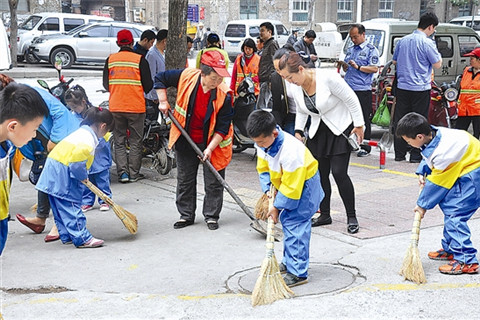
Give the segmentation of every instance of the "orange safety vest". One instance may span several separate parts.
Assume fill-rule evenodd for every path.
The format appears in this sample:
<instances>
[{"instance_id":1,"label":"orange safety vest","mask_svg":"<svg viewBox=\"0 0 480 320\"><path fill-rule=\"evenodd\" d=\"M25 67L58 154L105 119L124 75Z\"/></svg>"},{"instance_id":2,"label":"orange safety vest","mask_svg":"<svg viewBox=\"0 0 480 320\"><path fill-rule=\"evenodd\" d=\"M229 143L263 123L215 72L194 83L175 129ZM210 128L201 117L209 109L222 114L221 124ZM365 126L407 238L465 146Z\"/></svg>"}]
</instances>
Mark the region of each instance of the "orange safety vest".
<instances>
[{"instance_id":1,"label":"orange safety vest","mask_svg":"<svg viewBox=\"0 0 480 320\"><path fill-rule=\"evenodd\" d=\"M235 62L236 64L236 77L235 90L234 95L238 96L237 89L240 84L244 79L246 75L250 76L252 78L258 76L260 57L258 54L254 53L248 65L246 63L243 67L243 71L241 66L242 54L239 54ZM259 94L259 83L255 82L254 84L255 94L257 97Z\"/></svg>"},{"instance_id":2,"label":"orange safety vest","mask_svg":"<svg viewBox=\"0 0 480 320\"><path fill-rule=\"evenodd\" d=\"M109 90L110 94L109 101L109 110L112 112L139 113L145 113L146 109L143 86L141 80L140 63L141 55L128 51L120 51L120 52L110 55L108 60L109 82Z\"/></svg>"},{"instance_id":3,"label":"orange safety vest","mask_svg":"<svg viewBox=\"0 0 480 320\"><path fill-rule=\"evenodd\" d=\"M464 70L461 82L461 88L459 97L458 102L458 116L480 116L480 75L472 79L473 71L469 71L471 67L468 67Z\"/></svg>"},{"instance_id":4,"label":"orange safety vest","mask_svg":"<svg viewBox=\"0 0 480 320\"><path fill-rule=\"evenodd\" d=\"M179 81L177 93L177 98L173 114L183 128L185 128L187 111L190 98L201 74L200 69L190 68L186 68L181 74ZM233 127L231 123L230 125L228 133L225 137L213 151L211 158L211 162L216 170L222 170L230 163L232 156ZM208 133L207 144L210 142L215 132L217 114L223 106L225 100L228 93L231 92L227 85L223 82L216 88L216 99L212 101L213 107L213 111L210 118L209 129ZM170 130L169 143L169 148L171 149L182 133L177 127L173 125Z\"/></svg>"}]
</instances>

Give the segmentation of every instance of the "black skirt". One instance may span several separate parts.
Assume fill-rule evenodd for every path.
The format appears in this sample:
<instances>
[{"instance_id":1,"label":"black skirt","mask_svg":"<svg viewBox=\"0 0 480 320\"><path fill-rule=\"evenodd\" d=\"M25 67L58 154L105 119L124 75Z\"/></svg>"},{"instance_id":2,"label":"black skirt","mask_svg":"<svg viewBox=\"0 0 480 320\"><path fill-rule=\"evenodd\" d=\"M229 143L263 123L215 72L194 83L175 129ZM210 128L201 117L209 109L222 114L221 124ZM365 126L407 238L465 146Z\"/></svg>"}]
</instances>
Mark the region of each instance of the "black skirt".
<instances>
[{"instance_id":1,"label":"black skirt","mask_svg":"<svg viewBox=\"0 0 480 320\"><path fill-rule=\"evenodd\" d=\"M350 153L352 150L346 138L342 135L336 136L328 127L322 120L314 137L309 138L307 141L307 146L308 148L316 159L328 157L341 154ZM343 133L348 137L353 128L353 122Z\"/></svg>"}]
</instances>

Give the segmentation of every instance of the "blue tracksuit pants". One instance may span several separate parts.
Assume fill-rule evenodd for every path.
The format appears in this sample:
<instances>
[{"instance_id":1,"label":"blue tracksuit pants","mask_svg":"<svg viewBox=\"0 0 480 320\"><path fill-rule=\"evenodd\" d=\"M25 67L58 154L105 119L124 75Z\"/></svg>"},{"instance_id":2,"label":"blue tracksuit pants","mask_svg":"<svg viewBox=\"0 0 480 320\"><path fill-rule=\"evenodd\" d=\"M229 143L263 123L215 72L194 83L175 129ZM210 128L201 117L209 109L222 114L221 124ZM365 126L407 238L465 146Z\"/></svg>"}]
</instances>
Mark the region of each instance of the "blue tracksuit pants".
<instances>
[{"instance_id":1,"label":"blue tracksuit pants","mask_svg":"<svg viewBox=\"0 0 480 320\"><path fill-rule=\"evenodd\" d=\"M108 168L106 170L96 173L88 175L88 179L96 186L102 191L110 198L112 197L112 193L110 187L110 172ZM83 185L84 189L82 201L82 205L94 205L96 196L92 191ZM99 204L103 204L105 202L99 198L98 201Z\"/></svg>"},{"instance_id":2,"label":"blue tracksuit pants","mask_svg":"<svg viewBox=\"0 0 480 320\"><path fill-rule=\"evenodd\" d=\"M72 241L76 247L80 246L87 242L93 237L86 227L86 218L81 209L81 203L68 201L49 195L49 200L62 243Z\"/></svg>"}]
</instances>

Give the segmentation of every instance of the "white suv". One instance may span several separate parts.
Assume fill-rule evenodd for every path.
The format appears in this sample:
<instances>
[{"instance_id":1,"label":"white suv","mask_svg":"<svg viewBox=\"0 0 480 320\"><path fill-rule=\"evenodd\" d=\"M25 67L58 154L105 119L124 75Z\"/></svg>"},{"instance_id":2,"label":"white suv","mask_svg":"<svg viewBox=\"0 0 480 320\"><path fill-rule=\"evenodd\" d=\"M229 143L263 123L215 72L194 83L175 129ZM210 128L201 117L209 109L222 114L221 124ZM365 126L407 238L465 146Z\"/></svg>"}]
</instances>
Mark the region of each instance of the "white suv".
<instances>
[{"instance_id":1,"label":"white suv","mask_svg":"<svg viewBox=\"0 0 480 320\"><path fill-rule=\"evenodd\" d=\"M265 22L269 22L273 24L274 30L273 38L278 41L280 48L288 41L289 33L282 22L276 20L256 19L250 19L248 20L235 20L228 22L227 26L226 26L223 39L224 48L227 52L231 61L234 62L237 56L241 51L241 46L246 38L252 38L256 43L256 39L259 35L260 25Z\"/></svg>"},{"instance_id":2,"label":"white suv","mask_svg":"<svg viewBox=\"0 0 480 320\"><path fill-rule=\"evenodd\" d=\"M29 53L34 55L37 59L47 61L53 64L58 57L63 61L62 68L70 68L73 63L88 63L103 64L108 56L113 53L118 52L119 48L116 43L116 36L118 32L123 29L127 29L131 31L135 41L138 41L143 31L150 29L156 31L155 27L151 26L137 24L117 22L105 22L80 26L66 34L58 34L41 36L34 39L29 49Z\"/></svg>"}]
</instances>

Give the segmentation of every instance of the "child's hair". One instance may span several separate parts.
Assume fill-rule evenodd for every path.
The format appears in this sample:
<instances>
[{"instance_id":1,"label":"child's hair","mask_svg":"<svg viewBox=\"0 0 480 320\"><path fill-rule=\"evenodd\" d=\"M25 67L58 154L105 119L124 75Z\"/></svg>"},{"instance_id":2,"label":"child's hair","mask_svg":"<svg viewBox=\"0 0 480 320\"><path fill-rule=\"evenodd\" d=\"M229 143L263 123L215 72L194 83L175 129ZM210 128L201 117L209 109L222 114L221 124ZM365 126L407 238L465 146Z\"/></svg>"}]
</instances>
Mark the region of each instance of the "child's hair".
<instances>
[{"instance_id":1,"label":"child's hair","mask_svg":"<svg viewBox=\"0 0 480 320\"><path fill-rule=\"evenodd\" d=\"M400 119L397 125L396 131L396 135L399 137L405 136L414 140L418 134L430 135L431 131L431 128L426 118L419 114L414 112L410 112Z\"/></svg>"},{"instance_id":2,"label":"child's hair","mask_svg":"<svg viewBox=\"0 0 480 320\"><path fill-rule=\"evenodd\" d=\"M19 84L15 82L10 82L0 93L0 124L9 119L15 119L23 125L39 117L46 117L50 114L48 108L40 94L35 89L23 84Z\"/></svg>"},{"instance_id":3,"label":"child's hair","mask_svg":"<svg viewBox=\"0 0 480 320\"><path fill-rule=\"evenodd\" d=\"M66 100L70 100L76 105L77 105L81 104L82 100L85 100L87 105L87 109L93 106L88 99L86 92L83 87L79 85L75 85L67 90L65 94L65 102Z\"/></svg>"},{"instance_id":4,"label":"child's hair","mask_svg":"<svg viewBox=\"0 0 480 320\"><path fill-rule=\"evenodd\" d=\"M114 127L114 120L113 116L109 110L104 108L98 107L99 108L94 107L89 109L88 109L85 114L84 118L81 123L81 125L88 125L106 123L107 127L107 131L112 131Z\"/></svg>"},{"instance_id":5,"label":"child's hair","mask_svg":"<svg viewBox=\"0 0 480 320\"><path fill-rule=\"evenodd\" d=\"M270 112L263 110L259 109L252 112L249 116L247 122L247 132L250 137L255 138L262 136L267 136L271 135L276 127L276 122L274 116Z\"/></svg>"}]
</instances>

